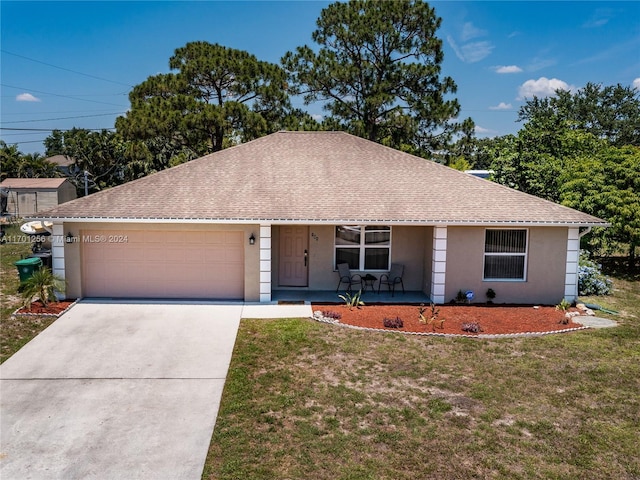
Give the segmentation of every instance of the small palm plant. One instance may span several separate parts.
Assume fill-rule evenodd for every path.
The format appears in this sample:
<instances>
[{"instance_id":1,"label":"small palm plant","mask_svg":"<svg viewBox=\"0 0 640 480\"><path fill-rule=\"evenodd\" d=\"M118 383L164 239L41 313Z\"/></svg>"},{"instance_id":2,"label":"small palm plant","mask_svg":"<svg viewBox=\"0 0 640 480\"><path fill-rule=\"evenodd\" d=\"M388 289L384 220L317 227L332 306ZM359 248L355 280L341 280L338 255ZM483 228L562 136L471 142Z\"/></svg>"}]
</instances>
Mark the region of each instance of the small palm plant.
<instances>
[{"instance_id":1,"label":"small palm plant","mask_svg":"<svg viewBox=\"0 0 640 480\"><path fill-rule=\"evenodd\" d=\"M431 325L434 332L436 327L436 322L439 322L439 328L443 329L443 325L445 320L444 318L438 318L440 310L434 303L430 303L430 313L425 315L427 309L424 304L420 304L419 311L419 319L420 323L427 325Z\"/></svg>"},{"instance_id":2,"label":"small palm plant","mask_svg":"<svg viewBox=\"0 0 640 480\"><path fill-rule=\"evenodd\" d=\"M22 292L23 306L30 308L31 304L35 297L39 298L45 308L52 301L57 301L55 294L55 290L62 291L65 289L65 284L64 279L52 273L51 269L45 267L35 271L29 279L25 281Z\"/></svg>"},{"instance_id":3,"label":"small palm plant","mask_svg":"<svg viewBox=\"0 0 640 480\"><path fill-rule=\"evenodd\" d=\"M358 292L352 295L348 292L345 292L345 295L338 295L338 297L344 301L346 306L351 310L355 307L359 309L360 307L366 305L361 299L362 292L360 289Z\"/></svg>"}]
</instances>

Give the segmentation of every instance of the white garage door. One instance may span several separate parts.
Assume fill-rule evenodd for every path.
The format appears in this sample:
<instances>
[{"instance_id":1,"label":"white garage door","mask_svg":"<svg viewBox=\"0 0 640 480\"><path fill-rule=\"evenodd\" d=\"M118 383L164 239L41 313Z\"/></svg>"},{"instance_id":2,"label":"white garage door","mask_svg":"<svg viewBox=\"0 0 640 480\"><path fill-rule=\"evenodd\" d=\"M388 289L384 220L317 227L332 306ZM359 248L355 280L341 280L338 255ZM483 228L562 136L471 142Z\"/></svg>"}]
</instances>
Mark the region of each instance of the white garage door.
<instances>
[{"instance_id":1,"label":"white garage door","mask_svg":"<svg viewBox=\"0 0 640 480\"><path fill-rule=\"evenodd\" d=\"M81 231L83 294L88 297L160 298L244 299L244 265L243 232L169 231L115 231Z\"/></svg>"}]
</instances>

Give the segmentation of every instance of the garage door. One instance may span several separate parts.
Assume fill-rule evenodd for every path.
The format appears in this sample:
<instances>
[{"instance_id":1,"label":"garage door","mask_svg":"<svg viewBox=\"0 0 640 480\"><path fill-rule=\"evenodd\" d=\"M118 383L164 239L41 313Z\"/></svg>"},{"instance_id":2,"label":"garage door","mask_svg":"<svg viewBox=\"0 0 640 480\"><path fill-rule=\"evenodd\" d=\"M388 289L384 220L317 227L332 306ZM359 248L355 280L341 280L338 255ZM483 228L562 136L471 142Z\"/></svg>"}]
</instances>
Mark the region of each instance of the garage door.
<instances>
[{"instance_id":1,"label":"garage door","mask_svg":"<svg viewBox=\"0 0 640 480\"><path fill-rule=\"evenodd\" d=\"M81 231L83 294L88 297L163 298L243 299L244 295L244 253L242 232L168 231L99 231Z\"/></svg>"}]
</instances>

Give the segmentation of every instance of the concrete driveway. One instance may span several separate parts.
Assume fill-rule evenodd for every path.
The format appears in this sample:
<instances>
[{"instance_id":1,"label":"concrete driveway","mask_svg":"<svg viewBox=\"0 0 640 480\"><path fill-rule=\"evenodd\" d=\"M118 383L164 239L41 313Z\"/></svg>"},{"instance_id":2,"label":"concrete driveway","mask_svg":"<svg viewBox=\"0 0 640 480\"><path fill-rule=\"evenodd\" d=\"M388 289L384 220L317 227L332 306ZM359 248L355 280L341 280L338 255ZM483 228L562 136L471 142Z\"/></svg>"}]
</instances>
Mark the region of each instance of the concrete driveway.
<instances>
[{"instance_id":1,"label":"concrete driveway","mask_svg":"<svg viewBox=\"0 0 640 480\"><path fill-rule=\"evenodd\" d=\"M1 480L20 479L200 479L216 417L243 307L239 305L80 302L0 367L0 476Z\"/></svg>"}]
</instances>

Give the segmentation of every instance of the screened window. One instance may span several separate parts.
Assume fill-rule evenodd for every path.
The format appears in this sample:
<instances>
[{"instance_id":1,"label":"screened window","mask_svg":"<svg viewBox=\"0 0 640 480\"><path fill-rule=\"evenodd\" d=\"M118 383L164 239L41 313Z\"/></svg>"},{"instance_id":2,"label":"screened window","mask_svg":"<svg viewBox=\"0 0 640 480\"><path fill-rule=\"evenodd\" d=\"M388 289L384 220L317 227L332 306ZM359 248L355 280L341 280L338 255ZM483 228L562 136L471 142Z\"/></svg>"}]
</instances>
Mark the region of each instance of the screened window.
<instances>
[{"instance_id":1,"label":"screened window","mask_svg":"<svg viewBox=\"0 0 640 480\"><path fill-rule=\"evenodd\" d=\"M342 263L348 263L350 269L362 271L373 270L390 270L391 227L387 226L337 226L335 232L335 265Z\"/></svg>"},{"instance_id":2,"label":"screened window","mask_svg":"<svg viewBox=\"0 0 640 480\"><path fill-rule=\"evenodd\" d=\"M527 246L528 234L526 229L519 230L513 229L487 229L485 234L484 267L484 280L526 280Z\"/></svg>"}]
</instances>

